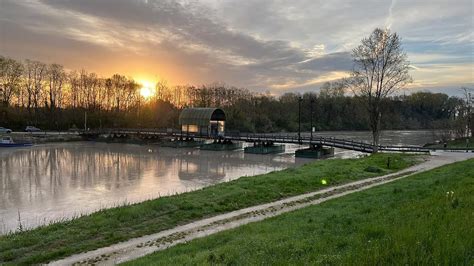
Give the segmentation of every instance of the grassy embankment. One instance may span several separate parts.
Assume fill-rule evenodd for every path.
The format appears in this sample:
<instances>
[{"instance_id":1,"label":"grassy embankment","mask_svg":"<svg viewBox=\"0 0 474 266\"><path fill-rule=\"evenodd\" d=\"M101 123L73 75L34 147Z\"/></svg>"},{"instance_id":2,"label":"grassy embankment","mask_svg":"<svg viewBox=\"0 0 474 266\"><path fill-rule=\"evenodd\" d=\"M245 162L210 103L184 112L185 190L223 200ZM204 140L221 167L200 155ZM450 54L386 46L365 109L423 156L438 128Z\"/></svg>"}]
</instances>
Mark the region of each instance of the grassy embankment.
<instances>
[{"instance_id":1,"label":"grassy embankment","mask_svg":"<svg viewBox=\"0 0 474 266\"><path fill-rule=\"evenodd\" d=\"M16 233L5 236L0 236L0 263L24 264L41 263L116 243L132 238L154 233L196 220L239 209L303 193L317 190L323 187L381 175L400 170L413 164L418 160L414 156L398 154L379 154L359 159L317 161L298 168L292 168L259 176L247 177L195 191L178 195L160 198L133 205L99 211L93 214L72 220L49 225L29 231ZM390 156L390 169L385 165ZM327 181L327 185L321 183L322 178Z\"/></svg>"},{"instance_id":2,"label":"grassy embankment","mask_svg":"<svg viewBox=\"0 0 474 266\"><path fill-rule=\"evenodd\" d=\"M474 160L465 161L453 164L415 175L386 185L355 193L314 206L309 207L260 222L251 224L179 245L128 263L130 265L197 265L214 264L251 265L269 264L286 265L353 265L473 265L474 261L474 184Z\"/></svg>"}]
</instances>

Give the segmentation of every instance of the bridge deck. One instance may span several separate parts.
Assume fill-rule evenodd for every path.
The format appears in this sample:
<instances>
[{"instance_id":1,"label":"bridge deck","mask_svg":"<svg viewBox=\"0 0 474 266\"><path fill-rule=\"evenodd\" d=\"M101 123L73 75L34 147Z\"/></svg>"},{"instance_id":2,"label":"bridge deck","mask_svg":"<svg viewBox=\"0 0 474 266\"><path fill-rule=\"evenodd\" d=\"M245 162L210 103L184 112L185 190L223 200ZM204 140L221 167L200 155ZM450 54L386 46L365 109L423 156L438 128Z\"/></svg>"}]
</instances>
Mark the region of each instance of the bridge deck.
<instances>
[{"instance_id":1,"label":"bridge deck","mask_svg":"<svg viewBox=\"0 0 474 266\"><path fill-rule=\"evenodd\" d=\"M266 142L288 144L315 145L320 145L344 149L370 153L373 152L373 145L365 142L344 139L320 137L316 136L312 138L306 137L299 138L295 135L267 134L243 133L245 134L238 133L240 134L226 134L226 136L222 138L234 141L250 142L255 143ZM180 132L149 129L104 129L100 130L94 130L80 133L84 136L91 136L103 134L128 135L152 136L165 137L191 137L199 139L216 139L216 137L212 137L205 135L193 134L195 135L185 135ZM444 150L441 148L433 148L417 146L411 146L379 145L378 149L381 151L402 152L428 152L432 150ZM452 149L443 149L446 150L454 150Z\"/></svg>"}]
</instances>

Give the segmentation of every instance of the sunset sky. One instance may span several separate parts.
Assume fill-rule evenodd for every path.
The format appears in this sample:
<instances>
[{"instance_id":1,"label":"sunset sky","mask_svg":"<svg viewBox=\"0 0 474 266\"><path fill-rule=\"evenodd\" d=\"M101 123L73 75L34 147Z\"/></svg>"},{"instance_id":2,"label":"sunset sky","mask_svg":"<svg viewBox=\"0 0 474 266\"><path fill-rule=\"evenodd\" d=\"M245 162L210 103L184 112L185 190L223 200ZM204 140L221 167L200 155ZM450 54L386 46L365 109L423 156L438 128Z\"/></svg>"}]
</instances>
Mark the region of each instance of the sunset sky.
<instances>
[{"instance_id":1,"label":"sunset sky","mask_svg":"<svg viewBox=\"0 0 474 266\"><path fill-rule=\"evenodd\" d=\"M104 76L121 73L139 80L153 82L164 79L170 84L192 84L197 85L215 82L279 94L289 91L307 91L318 88L323 82L343 78L352 67L350 51L376 27L387 27L400 34L413 67L412 75L414 79L411 90L427 89L455 94L460 86L474 86L474 40L473 5L471 0L398 0L388 1L376 0L362 1L324 0L267 1L261 0L213 0L191 1L141 0L0 0L0 55L22 60L28 58L50 63L55 62L63 65L68 69L86 69Z\"/></svg>"}]
</instances>

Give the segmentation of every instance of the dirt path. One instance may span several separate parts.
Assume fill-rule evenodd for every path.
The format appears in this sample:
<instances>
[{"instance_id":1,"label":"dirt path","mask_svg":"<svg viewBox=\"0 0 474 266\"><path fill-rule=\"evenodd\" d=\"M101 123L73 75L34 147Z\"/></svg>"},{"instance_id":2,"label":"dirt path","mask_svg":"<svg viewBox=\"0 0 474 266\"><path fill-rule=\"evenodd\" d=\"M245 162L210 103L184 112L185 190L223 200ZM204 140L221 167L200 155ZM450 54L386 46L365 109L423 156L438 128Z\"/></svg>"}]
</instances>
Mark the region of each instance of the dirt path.
<instances>
[{"instance_id":1,"label":"dirt path","mask_svg":"<svg viewBox=\"0 0 474 266\"><path fill-rule=\"evenodd\" d=\"M196 238L202 237L233 228L252 222L260 221L277 215L319 203L390 182L421 172L454 162L474 158L474 153L447 153L434 153L421 163L396 173L374 178L370 178L305 194L300 195L269 203L251 207L216 216L180 226L154 234L132 239L127 241L92 251L78 254L50 263L52 265L93 264L111 265L135 259L157 251L162 250L180 243L186 242Z\"/></svg>"}]
</instances>

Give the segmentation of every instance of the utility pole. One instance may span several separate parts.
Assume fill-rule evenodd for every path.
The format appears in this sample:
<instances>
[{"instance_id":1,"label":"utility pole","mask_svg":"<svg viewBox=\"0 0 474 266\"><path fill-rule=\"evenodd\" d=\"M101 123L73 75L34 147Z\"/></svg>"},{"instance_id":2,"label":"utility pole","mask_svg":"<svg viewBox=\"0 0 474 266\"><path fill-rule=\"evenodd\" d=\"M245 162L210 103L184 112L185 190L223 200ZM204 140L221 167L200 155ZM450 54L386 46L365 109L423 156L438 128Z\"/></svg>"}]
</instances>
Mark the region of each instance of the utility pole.
<instances>
[{"instance_id":1,"label":"utility pole","mask_svg":"<svg viewBox=\"0 0 474 266\"><path fill-rule=\"evenodd\" d=\"M301 143L301 106L302 100L303 100L301 96L299 96L298 101L298 142Z\"/></svg>"}]
</instances>

